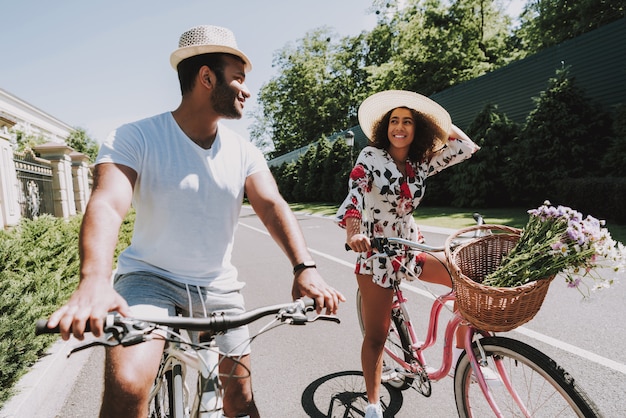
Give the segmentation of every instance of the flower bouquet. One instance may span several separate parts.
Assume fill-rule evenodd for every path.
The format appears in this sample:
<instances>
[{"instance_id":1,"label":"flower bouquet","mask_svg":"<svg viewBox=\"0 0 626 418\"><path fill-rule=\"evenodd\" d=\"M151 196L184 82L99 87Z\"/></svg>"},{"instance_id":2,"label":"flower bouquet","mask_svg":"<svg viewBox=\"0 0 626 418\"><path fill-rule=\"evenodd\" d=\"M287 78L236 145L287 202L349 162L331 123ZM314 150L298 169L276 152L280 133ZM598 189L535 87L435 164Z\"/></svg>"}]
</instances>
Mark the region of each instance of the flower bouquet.
<instances>
[{"instance_id":1,"label":"flower bouquet","mask_svg":"<svg viewBox=\"0 0 626 418\"><path fill-rule=\"evenodd\" d=\"M511 287L518 286L538 280L548 279L562 273L569 286L581 290L582 278L589 277L593 279L593 290L608 287L616 280L612 277L606 277L611 271L615 272L624 270L626 252L623 244L613 240L609 232L604 226L604 222L588 215L585 219L581 213L568 207L561 206L553 207L547 200L541 207L528 211L530 218L523 230L516 245L502 260L498 268L483 279L482 284L497 287ZM601 274L598 269L605 269Z\"/></svg>"},{"instance_id":2,"label":"flower bouquet","mask_svg":"<svg viewBox=\"0 0 626 418\"><path fill-rule=\"evenodd\" d=\"M547 201L541 207L529 211L530 218L523 230L501 225L479 225L462 229L448 237L444 248L452 276L458 309L463 317L476 327L485 331L503 332L511 330L531 320L539 311L551 282L557 275L562 274L570 286L581 290L582 278L593 277L595 284L594 289L606 287L614 283L615 279L606 276L612 272L624 270L626 252L623 245L613 240L602 222L590 216L585 218L578 212L566 207L553 207ZM494 232L455 247L453 243L461 236L481 231Z\"/></svg>"}]
</instances>

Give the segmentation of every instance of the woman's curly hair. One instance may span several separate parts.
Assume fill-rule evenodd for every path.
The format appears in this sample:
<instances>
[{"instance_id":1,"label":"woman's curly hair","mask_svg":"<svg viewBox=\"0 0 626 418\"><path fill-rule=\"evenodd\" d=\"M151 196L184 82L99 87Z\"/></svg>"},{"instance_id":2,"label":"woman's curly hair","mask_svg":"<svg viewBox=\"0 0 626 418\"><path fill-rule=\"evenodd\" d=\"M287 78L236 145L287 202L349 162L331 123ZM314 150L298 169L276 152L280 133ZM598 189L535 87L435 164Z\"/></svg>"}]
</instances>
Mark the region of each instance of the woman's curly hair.
<instances>
[{"instance_id":1,"label":"woman's curly hair","mask_svg":"<svg viewBox=\"0 0 626 418\"><path fill-rule=\"evenodd\" d=\"M409 153L409 159L414 162L420 162L429 158L435 150L434 148L438 138L446 138L448 134L443 132L439 126L435 123L426 115L415 110L401 106L398 108L404 108L410 110L414 124L414 139L410 146ZM395 108L388 112L374 125L373 134L371 140L371 145L377 148L388 150L390 143L388 136L388 128L391 114Z\"/></svg>"}]
</instances>

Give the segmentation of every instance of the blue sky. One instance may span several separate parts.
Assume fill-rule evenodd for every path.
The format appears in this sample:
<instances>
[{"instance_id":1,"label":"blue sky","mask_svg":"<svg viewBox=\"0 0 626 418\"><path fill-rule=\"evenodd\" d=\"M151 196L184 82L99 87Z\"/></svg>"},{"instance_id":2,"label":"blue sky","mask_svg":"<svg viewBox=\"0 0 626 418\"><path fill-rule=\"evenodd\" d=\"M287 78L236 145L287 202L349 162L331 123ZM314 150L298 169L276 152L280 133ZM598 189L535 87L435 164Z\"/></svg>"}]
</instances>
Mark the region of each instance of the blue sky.
<instances>
[{"instance_id":1,"label":"blue sky","mask_svg":"<svg viewBox=\"0 0 626 418\"><path fill-rule=\"evenodd\" d=\"M274 53L316 28L327 26L341 36L355 35L374 26L376 18L370 11L373 0L236 0L118 0L100 1L70 0L47 1L35 0L1 0L2 22L0 29L2 44L2 59L0 65L0 87L71 126L84 128L90 136L100 142L112 130L121 124L176 108L181 100L176 74L169 64L169 55L176 48L180 34L192 26L210 24L228 27L235 33L239 47L252 61L253 69L247 76L247 84L252 93L242 120L225 122L246 137L250 120L247 114L257 106L256 97L260 87L276 74L271 65ZM512 14L518 13L525 0L503 0Z\"/></svg>"}]
</instances>

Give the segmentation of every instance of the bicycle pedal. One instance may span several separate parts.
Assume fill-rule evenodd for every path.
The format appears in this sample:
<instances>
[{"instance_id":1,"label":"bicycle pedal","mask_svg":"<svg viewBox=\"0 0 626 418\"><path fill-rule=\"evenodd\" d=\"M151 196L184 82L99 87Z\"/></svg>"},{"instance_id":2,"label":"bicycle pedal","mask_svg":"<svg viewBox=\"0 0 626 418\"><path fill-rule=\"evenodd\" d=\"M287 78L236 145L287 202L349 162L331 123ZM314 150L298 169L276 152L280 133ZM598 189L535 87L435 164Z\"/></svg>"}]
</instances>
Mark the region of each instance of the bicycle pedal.
<instances>
[{"instance_id":1,"label":"bicycle pedal","mask_svg":"<svg viewBox=\"0 0 626 418\"><path fill-rule=\"evenodd\" d=\"M381 375L381 382L386 383L390 381L396 380L398 378L398 374L396 370L392 370L391 369L384 371Z\"/></svg>"},{"instance_id":2,"label":"bicycle pedal","mask_svg":"<svg viewBox=\"0 0 626 418\"><path fill-rule=\"evenodd\" d=\"M407 378L411 378L414 379L421 376L422 375L418 372L419 373L414 373L401 368L396 368L395 370L395 374L397 375L401 375Z\"/></svg>"}]
</instances>

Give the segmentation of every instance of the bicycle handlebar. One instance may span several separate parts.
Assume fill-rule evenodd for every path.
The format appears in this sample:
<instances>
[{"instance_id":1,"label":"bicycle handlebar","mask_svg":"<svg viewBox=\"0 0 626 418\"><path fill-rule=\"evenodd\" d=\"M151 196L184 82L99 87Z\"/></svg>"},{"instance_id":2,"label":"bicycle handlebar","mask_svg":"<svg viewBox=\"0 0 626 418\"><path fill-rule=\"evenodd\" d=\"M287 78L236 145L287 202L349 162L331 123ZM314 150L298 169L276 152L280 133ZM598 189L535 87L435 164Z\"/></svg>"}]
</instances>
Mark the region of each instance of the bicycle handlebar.
<instances>
[{"instance_id":1,"label":"bicycle handlebar","mask_svg":"<svg viewBox=\"0 0 626 418\"><path fill-rule=\"evenodd\" d=\"M376 249L380 253L384 253L388 252L388 245L390 244L403 245L420 251L429 252L442 252L446 249L445 245L436 247L425 244L412 241L405 239L394 237L376 237L371 239L371 246ZM484 221L483 217L479 212L473 213L473 217L476 222L477 226L484 225ZM346 251L351 251L351 248L346 242L345 247ZM451 246L454 247L456 243L452 242Z\"/></svg>"},{"instance_id":2,"label":"bicycle handlebar","mask_svg":"<svg viewBox=\"0 0 626 418\"><path fill-rule=\"evenodd\" d=\"M390 244L394 244L403 245L422 251L429 252L439 252L444 251L444 247L434 247L429 245L395 237L376 237L371 239L371 246L379 252L385 252L385 247ZM346 243L345 246L346 251L352 251L351 247Z\"/></svg>"},{"instance_id":3,"label":"bicycle handlebar","mask_svg":"<svg viewBox=\"0 0 626 418\"><path fill-rule=\"evenodd\" d=\"M127 318L115 313L108 314L105 319L104 329L119 326L130 326L136 329L145 329L151 324L195 331L206 331L217 333L251 323L263 317L278 313L282 319L292 319L294 324L302 324L309 322L306 312L313 310L315 306L315 300L308 298L304 298L288 303L262 307L238 314L215 313L206 318L167 317L163 318ZM60 333L59 327L48 328L46 318L36 321L36 335ZM332 320L338 323L338 318L324 315L317 315L319 319ZM90 332L88 321L85 332Z\"/></svg>"}]
</instances>

